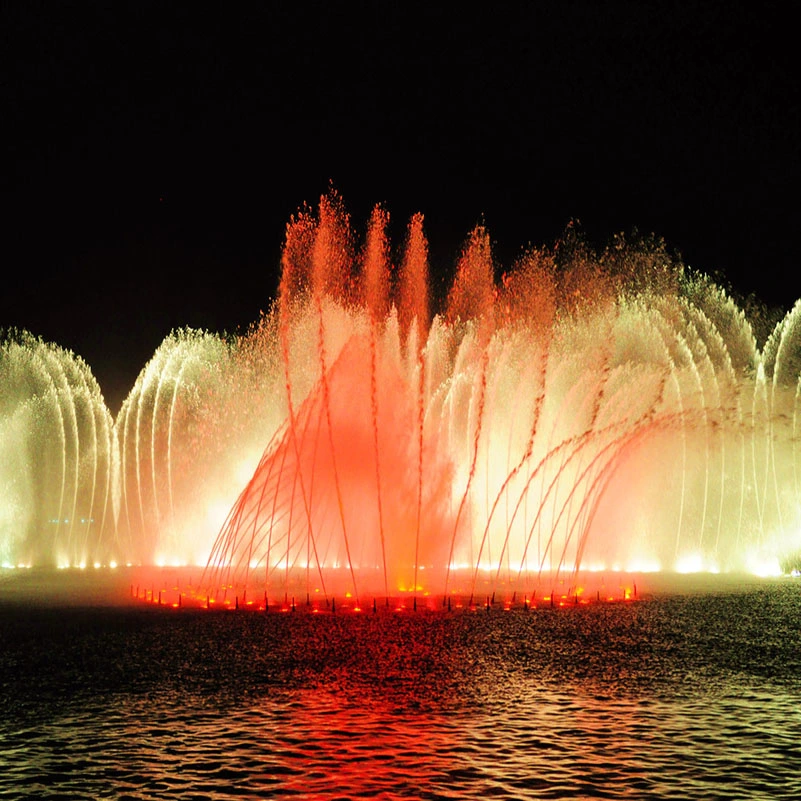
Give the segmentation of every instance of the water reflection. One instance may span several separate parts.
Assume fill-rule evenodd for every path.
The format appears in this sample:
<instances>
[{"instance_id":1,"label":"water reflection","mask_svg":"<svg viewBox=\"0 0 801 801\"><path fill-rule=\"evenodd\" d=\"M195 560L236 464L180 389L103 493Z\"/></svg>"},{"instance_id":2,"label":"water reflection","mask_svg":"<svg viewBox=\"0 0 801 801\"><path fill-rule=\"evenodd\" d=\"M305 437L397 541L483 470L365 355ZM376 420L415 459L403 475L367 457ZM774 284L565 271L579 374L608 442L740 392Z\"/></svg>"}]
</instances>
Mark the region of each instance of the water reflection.
<instances>
[{"instance_id":1,"label":"water reflection","mask_svg":"<svg viewBox=\"0 0 801 801\"><path fill-rule=\"evenodd\" d=\"M36 610L0 605L0 792L19 798L45 798L55 787L60 797L201 798L553 798L793 798L801 759L801 592L787 581L744 592L673 596L640 603L503 613L333 615L168 613L151 609L43 608Z\"/></svg>"}]
</instances>

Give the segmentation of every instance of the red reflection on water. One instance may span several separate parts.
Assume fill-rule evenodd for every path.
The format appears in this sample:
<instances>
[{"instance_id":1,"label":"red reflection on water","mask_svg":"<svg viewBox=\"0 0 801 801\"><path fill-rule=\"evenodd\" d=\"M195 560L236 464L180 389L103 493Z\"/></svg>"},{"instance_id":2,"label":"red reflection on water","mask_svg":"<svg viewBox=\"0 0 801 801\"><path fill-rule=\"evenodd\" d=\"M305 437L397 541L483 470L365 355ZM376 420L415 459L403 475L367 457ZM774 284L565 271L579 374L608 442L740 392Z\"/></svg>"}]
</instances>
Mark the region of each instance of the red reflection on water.
<instances>
[{"instance_id":1,"label":"red reflection on water","mask_svg":"<svg viewBox=\"0 0 801 801\"><path fill-rule=\"evenodd\" d=\"M291 730L287 729L279 715L278 732L272 720L265 721L265 737L270 741L270 750L265 752L262 770L276 779L283 793L308 798L375 798L420 797L410 793L410 788L429 788L446 780L449 772L464 767L454 730L445 714L421 709L415 697L382 699L371 693L368 698L317 690L296 694L291 704ZM424 760L417 755L424 746L427 756ZM440 797L452 797L446 792Z\"/></svg>"}]
</instances>

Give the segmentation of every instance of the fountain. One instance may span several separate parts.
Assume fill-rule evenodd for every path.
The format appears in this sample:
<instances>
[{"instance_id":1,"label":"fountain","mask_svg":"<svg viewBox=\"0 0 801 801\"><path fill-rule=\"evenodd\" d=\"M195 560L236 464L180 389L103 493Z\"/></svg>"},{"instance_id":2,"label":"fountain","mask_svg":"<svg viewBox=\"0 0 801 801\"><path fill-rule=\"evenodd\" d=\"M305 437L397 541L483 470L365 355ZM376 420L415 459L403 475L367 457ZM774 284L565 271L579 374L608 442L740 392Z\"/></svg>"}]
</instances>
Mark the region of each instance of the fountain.
<instances>
[{"instance_id":1,"label":"fountain","mask_svg":"<svg viewBox=\"0 0 801 801\"><path fill-rule=\"evenodd\" d=\"M333 191L289 220L282 258L282 276L275 305L245 334L234 339L185 329L168 337L142 372L113 424L88 369L78 358L25 334L7 334L0 352L0 556L4 563L81 562L206 565L191 588L195 597L239 604L240 599L296 598L316 606L430 598L535 598L562 589L576 598L591 577L619 571L752 571L785 569L799 549L798 441L801 305L795 305L760 349L744 312L706 276L691 273L656 240L615 238L599 255L571 228L554 248L529 249L498 279L488 232L479 225L468 235L442 308L432 313L427 244L421 214L410 219L403 248L395 255L388 240L389 214L376 206L360 246L340 198Z\"/></svg>"},{"instance_id":2,"label":"fountain","mask_svg":"<svg viewBox=\"0 0 801 801\"><path fill-rule=\"evenodd\" d=\"M113 422L97 383L86 363L60 347L42 341L23 331L7 331L0 339L0 564L83 564L90 559L112 559L116 548L114 490L118 478L116 438Z\"/></svg>"}]
</instances>

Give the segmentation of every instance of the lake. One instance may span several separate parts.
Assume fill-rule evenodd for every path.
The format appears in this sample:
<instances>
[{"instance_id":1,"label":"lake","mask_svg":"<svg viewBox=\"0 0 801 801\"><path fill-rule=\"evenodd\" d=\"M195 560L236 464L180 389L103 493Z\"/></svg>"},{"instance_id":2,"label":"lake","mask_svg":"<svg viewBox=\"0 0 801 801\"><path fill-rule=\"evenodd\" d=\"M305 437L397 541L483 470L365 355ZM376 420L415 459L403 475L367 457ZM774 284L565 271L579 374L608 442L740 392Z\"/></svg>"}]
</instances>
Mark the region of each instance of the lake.
<instances>
[{"instance_id":1,"label":"lake","mask_svg":"<svg viewBox=\"0 0 801 801\"><path fill-rule=\"evenodd\" d=\"M787 578L659 590L635 601L506 610L499 606L474 610L319 614L158 608L151 605L70 602L34 603L13 591L13 579L0 580L0 799L232 799L236 798L405 799L735 799L798 798L801 783L801 581Z\"/></svg>"}]
</instances>

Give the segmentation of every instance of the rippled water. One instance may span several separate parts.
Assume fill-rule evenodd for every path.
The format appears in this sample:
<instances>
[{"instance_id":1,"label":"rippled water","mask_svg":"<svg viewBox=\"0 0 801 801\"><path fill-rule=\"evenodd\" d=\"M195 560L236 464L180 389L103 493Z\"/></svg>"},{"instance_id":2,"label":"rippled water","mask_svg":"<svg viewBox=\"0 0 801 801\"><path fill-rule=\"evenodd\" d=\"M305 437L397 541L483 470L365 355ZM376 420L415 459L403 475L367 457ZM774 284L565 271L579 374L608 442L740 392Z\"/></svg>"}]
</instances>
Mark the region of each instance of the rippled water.
<instances>
[{"instance_id":1,"label":"rippled water","mask_svg":"<svg viewBox=\"0 0 801 801\"><path fill-rule=\"evenodd\" d=\"M451 799L581 798L736 799L799 798L801 780L801 583L784 579L739 590L662 596L636 602L525 611L324 615L241 612L216 613L126 607L28 606L0 598L0 798L317 798L321 799L390 798Z\"/></svg>"}]
</instances>

